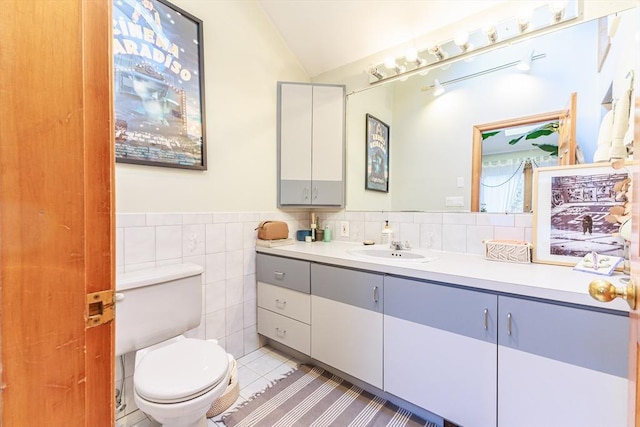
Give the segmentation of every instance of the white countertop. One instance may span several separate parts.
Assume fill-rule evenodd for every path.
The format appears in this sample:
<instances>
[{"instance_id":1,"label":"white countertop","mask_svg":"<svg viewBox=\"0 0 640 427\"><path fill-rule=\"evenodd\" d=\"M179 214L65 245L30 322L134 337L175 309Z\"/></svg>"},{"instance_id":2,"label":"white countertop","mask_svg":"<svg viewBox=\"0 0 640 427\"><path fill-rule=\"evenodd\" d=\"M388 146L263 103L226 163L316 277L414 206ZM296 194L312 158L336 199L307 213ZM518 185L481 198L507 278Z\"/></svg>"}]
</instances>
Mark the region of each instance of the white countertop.
<instances>
[{"instance_id":1,"label":"white countertop","mask_svg":"<svg viewBox=\"0 0 640 427\"><path fill-rule=\"evenodd\" d=\"M589 283L595 279L607 279L617 287L623 286L618 280L624 276L619 271L610 277L583 272L574 271L572 267L541 264L521 264L486 260L483 256L477 255L416 249L410 251L420 253L437 259L426 262L400 261L369 258L347 253L350 249L364 246L360 243L351 243L334 241L329 243L321 242L306 243L301 241L290 245L269 248L256 246L257 252L383 273L460 285L472 288L544 299L612 310L629 312L629 305L620 298L608 303L602 303L592 298L588 292ZM383 245L374 245L380 249Z\"/></svg>"}]
</instances>

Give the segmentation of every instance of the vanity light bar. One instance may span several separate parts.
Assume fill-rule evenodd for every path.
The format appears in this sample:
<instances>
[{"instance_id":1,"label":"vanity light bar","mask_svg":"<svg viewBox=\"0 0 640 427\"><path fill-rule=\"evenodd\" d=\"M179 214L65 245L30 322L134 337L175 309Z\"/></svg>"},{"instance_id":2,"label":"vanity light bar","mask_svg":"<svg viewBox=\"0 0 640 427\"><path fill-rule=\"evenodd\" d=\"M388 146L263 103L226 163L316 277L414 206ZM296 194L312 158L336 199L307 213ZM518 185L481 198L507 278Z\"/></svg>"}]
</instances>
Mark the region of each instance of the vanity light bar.
<instances>
[{"instance_id":1,"label":"vanity light bar","mask_svg":"<svg viewBox=\"0 0 640 427\"><path fill-rule=\"evenodd\" d=\"M521 60L511 62L507 63L473 73L445 81L439 82L436 85L435 83L429 86L425 86L421 88L421 91L427 91L436 89L436 88L466 80L498 71L512 67L517 66L521 63ZM543 53L530 56L531 61L545 58L547 55Z\"/></svg>"},{"instance_id":2,"label":"vanity light bar","mask_svg":"<svg viewBox=\"0 0 640 427\"><path fill-rule=\"evenodd\" d=\"M440 66L460 60L485 51L548 31L556 26L567 25L578 18L578 0L573 0L554 2L537 8L527 12L522 12L512 19L495 25L486 25L482 29L475 31L462 44L462 37L457 37L453 40L441 43L431 42L428 48L418 52L407 57L387 58L388 63L394 62L395 67L387 67L383 64L372 66L367 71L370 86L380 83L408 77L419 72L421 73ZM389 69L388 73L380 72L384 69ZM472 44L477 47L472 48Z\"/></svg>"}]
</instances>

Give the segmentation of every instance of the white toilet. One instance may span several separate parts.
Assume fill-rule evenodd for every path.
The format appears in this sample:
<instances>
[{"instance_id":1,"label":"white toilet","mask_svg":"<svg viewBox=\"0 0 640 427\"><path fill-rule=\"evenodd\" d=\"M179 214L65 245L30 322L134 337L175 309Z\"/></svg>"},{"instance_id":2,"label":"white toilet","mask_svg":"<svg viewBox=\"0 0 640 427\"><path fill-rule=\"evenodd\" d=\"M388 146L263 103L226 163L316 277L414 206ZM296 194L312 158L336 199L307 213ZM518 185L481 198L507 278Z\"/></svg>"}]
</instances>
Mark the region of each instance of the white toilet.
<instances>
[{"instance_id":1,"label":"white toilet","mask_svg":"<svg viewBox=\"0 0 640 427\"><path fill-rule=\"evenodd\" d=\"M183 333L199 325L202 307L202 267L194 264L176 264L118 275L116 282L116 355L122 355L136 350L134 377L134 400L139 409L166 427L206 427L206 413L213 403L225 390L229 382L230 372L230 356L213 340L203 340L183 337Z\"/></svg>"}]
</instances>

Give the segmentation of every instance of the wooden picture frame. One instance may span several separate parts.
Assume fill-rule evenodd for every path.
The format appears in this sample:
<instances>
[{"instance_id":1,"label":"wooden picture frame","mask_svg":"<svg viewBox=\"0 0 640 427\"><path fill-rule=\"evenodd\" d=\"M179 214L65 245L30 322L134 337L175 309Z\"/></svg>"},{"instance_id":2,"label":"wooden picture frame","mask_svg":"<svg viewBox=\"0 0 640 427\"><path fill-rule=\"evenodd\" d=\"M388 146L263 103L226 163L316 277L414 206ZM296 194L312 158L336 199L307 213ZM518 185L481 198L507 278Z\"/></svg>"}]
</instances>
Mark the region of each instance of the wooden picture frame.
<instances>
[{"instance_id":1,"label":"wooden picture frame","mask_svg":"<svg viewBox=\"0 0 640 427\"><path fill-rule=\"evenodd\" d=\"M389 192L389 155L390 127L386 124L372 115L367 113L366 116L366 136L365 140L366 144L365 185L366 190L385 192Z\"/></svg>"},{"instance_id":2,"label":"wooden picture frame","mask_svg":"<svg viewBox=\"0 0 640 427\"><path fill-rule=\"evenodd\" d=\"M596 163L591 164L557 167L538 168L534 171L533 262L563 265L574 265L588 253L595 252L602 255L623 256L624 240L618 235L620 224L610 222L605 219L613 206L623 206L626 201L626 195L616 190L616 184L631 178L630 172L626 169L614 169L608 164Z\"/></svg>"},{"instance_id":3,"label":"wooden picture frame","mask_svg":"<svg viewBox=\"0 0 640 427\"><path fill-rule=\"evenodd\" d=\"M117 162L198 170L207 170L205 127L203 44L203 24L201 20L165 0L135 0L129 1L113 0L113 24L115 149Z\"/></svg>"}]
</instances>

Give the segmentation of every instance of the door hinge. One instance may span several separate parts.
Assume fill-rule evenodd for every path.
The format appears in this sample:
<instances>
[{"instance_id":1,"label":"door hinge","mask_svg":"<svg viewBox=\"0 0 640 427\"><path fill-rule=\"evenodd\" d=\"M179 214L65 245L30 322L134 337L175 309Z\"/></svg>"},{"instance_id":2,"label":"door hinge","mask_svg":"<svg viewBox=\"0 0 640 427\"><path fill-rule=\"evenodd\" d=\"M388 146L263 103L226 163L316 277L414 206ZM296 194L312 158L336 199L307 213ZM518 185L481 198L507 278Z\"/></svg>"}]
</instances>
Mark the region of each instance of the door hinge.
<instances>
[{"instance_id":1,"label":"door hinge","mask_svg":"<svg viewBox=\"0 0 640 427\"><path fill-rule=\"evenodd\" d=\"M87 316L86 327L88 328L97 326L113 321L115 312L114 299L114 290L108 290L106 291L101 291L87 294Z\"/></svg>"}]
</instances>

